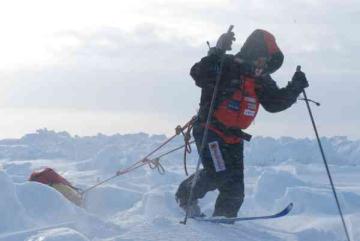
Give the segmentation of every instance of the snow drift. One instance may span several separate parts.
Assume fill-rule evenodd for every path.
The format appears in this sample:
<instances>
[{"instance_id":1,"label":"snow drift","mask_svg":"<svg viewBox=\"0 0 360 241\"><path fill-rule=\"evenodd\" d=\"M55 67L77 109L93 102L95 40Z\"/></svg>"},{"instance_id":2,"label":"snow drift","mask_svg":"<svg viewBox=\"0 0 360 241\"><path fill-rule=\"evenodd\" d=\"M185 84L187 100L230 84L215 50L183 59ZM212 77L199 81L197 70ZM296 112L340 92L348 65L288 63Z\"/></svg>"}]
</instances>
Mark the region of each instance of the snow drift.
<instances>
[{"instance_id":1,"label":"snow drift","mask_svg":"<svg viewBox=\"0 0 360 241\"><path fill-rule=\"evenodd\" d=\"M295 204L293 211L283 219L238 223L234 225L216 225L189 220L189 226L178 225L185 215L178 207L174 197L177 186L185 177L182 164L182 151L174 153L160 160L166 169L165 175L161 175L145 166L135 171L119 177L87 193L85 200L85 209L79 209L52 188L42 184L26 181L33 170L45 166L51 166L76 186L85 189L113 175L118 170L138 160L160 143L165 140L166 136L142 134L105 136L100 134L92 137L73 137L67 133L40 130L36 133L30 134L18 139L0 141L0 217L0 241L57 241L61 240L74 241L162 241L197 240L201 241L236 240L272 241L287 240L301 241L336 240L344 239L334 200L314 140L307 139L255 137L252 142L245 145L245 177L246 191L244 204L240 211L239 216L265 215L284 208L290 201ZM323 138L324 145L329 154L334 180L337 186L341 203L352 233L356 238L360 233L360 208L359 161L360 154L359 141L351 141L343 137ZM217 194L216 191L208 193L200 202L202 209L207 215L211 215ZM189 171L193 171L197 156L196 151L189 156ZM161 152L182 145L182 138L178 138Z\"/></svg>"},{"instance_id":2,"label":"snow drift","mask_svg":"<svg viewBox=\"0 0 360 241\"><path fill-rule=\"evenodd\" d=\"M120 161L119 166L128 160L134 160L139 158L147 153L155 146L167 138L163 135L149 135L144 133L123 135L117 134L109 136L101 134L96 136L82 137L77 136L73 137L68 132L56 132L45 129L41 129L34 133L26 135L19 139L10 139L0 140L0 159L20 160L39 159L62 159L79 161L93 159L96 164L96 160L102 160L115 159ZM271 165L291 161L301 163L312 163L322 161L317 146L316 140L312 139L297 139L289 137L284 137L277 139L259 136L253 138L251 142L245 144L245 156L248 163L259 165ZM323 137L321 140L330 162L335 164L360 164L360 140L351 141L345 137L335 137L329 138ZM170 148L182 145L182 140L178 138L167 147ZM173 155L181 159L181 152ZM196 152L189 157L196 160Z\"/></svg>"}]
</instances>

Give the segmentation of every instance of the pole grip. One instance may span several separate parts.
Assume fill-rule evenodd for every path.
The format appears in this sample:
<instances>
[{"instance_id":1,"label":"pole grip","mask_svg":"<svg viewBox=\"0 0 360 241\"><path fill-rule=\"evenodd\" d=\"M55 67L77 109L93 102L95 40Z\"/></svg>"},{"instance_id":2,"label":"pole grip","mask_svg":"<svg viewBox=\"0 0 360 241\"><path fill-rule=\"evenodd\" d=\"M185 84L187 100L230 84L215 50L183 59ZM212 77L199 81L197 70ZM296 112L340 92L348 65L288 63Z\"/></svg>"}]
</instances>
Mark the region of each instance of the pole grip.
<instances>
[{"instance_id":1,"label":"pole grip","mask_svg":"<svg viewBox=\"0 0 360 241\"><path fill-rule=\"evenodd\" d=\"M232 31L234 27L234 25L230 25L227 32L228 33L232 32Z\"/></svg>"}]
</instances>

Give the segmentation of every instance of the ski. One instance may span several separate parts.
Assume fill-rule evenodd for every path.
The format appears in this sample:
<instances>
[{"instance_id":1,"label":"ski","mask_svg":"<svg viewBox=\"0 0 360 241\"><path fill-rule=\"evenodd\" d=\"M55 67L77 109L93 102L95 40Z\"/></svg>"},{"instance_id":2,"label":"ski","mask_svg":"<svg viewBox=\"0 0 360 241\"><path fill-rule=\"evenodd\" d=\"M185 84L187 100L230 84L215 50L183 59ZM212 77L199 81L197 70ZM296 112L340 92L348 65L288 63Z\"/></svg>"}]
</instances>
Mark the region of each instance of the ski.
<instances>
[{"instance_id":1,"label":"ski","mask_svg":"<svg viewBox=\"0 0 360 241\"><path fill-rule=\"evenodd\" d=\"M293 207L293 203L290 203L288 206L279 212L272 215L263 216L245 217L226 218L222 217L194 217L195 220L200 221L216 223L233 223L238 221L242 221L259 220L270 219L279 218L285 216L291 211Z\"/></svg>"}]
</instances>

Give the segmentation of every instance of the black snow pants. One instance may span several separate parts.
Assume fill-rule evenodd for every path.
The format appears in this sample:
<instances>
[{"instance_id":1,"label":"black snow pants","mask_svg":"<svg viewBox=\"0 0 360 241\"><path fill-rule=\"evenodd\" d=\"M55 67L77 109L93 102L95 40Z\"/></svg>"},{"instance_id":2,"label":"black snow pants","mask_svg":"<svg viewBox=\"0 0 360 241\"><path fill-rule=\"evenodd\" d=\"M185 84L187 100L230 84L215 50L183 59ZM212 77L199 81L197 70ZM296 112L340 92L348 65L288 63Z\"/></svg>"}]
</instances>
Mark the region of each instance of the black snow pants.
<instances>
[{"instance_id":1,"label":"black snow pants","mask_svg":"<svg viewBox=\"0 0 360 241\"><path fill-rule=\"evenodd\" d=\"M202 153L200 154L204 168L200 170L198 178L193 191L193 197L192 202L204 197L207 192L217 189L219 192L214 209L213 216L236 217L244 198L244 178L243 171L244 167L243 162L243 142L236 144L227 144L214 132L209 130L207 142ZM181 206L185 206L188 199L194 174L181 183L176 193L176 198ZM200 150L204 129L200 124L196 123L193 130L193 135L195 139L198 150Z\"/></svg>"}]
</instances>

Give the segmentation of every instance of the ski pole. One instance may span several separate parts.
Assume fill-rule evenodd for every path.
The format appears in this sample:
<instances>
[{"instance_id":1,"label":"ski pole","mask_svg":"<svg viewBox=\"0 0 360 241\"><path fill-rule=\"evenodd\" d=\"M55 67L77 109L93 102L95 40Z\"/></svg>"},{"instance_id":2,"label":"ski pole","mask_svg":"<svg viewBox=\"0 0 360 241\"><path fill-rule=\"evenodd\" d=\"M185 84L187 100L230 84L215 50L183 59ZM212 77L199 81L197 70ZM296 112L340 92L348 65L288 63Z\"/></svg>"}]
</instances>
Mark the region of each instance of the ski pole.
<instances>
[{"instance_id":1,"label":"ski pole","mask_svg":"<svg viewBox=\"0 0 360 241\"><path fill-rule=\"evenodd\" d=\"M194 177L192 181L189 195L186 206L186 211L185 215L184 220L180 222L180 223L185 225L187 221L189 214L189 209L190 203L193 197L193 190L197 181L199 173L200 164L202 159L201 155L206 143L208 134L208 128L211 121L211 119L213 112L215 104L215 100L217 96L218 89L221 78L222 70L225 57L225 55L222 55L220 63L220 65L218 68L215 85L207 117L206 123L204 128L204 132L199 152L199 156ZM230 25L228 29L227 34L231 32L234 26Z\"/></svg>"},{"instance_id":2,"label":"ski pole","mask_svg":"<svg viewBox=\"0 0 360 241\"><path fill-rule=\"evenodd\" d=\"M321 154L326 170L330 183L334 197L336 202L337 208L339 212L344 230L346 236L348 241L351 241L347 227L342 210L337 194L334 183L333 182L329 167L327 161L320 139L315 122L309 103L309 99L307 97L305 90L303 90L303 94L312 124L317 140L318 144ZM296 71L301 71L301 67L302 66L298 65Z\"/></svg>"}]
</instances>

